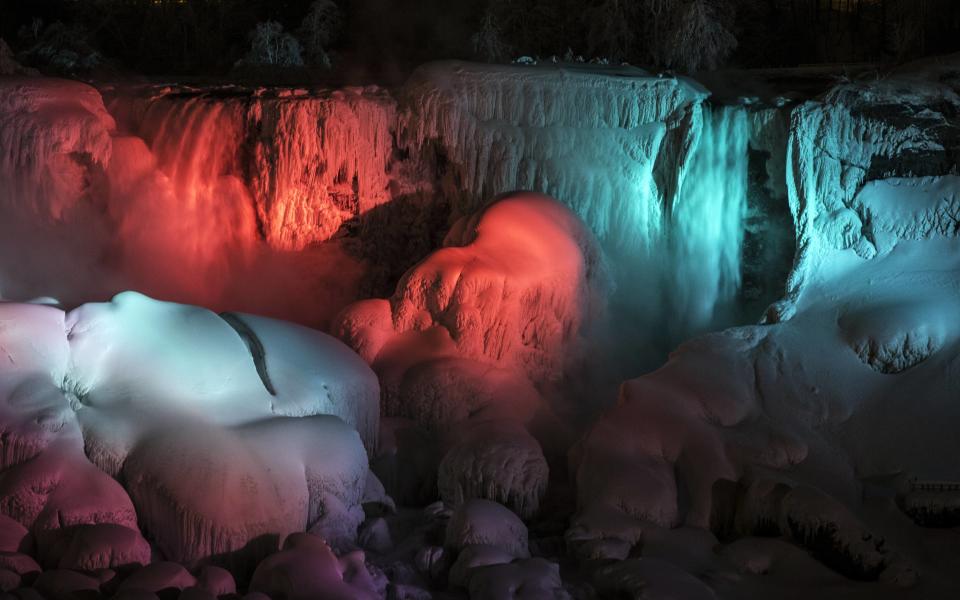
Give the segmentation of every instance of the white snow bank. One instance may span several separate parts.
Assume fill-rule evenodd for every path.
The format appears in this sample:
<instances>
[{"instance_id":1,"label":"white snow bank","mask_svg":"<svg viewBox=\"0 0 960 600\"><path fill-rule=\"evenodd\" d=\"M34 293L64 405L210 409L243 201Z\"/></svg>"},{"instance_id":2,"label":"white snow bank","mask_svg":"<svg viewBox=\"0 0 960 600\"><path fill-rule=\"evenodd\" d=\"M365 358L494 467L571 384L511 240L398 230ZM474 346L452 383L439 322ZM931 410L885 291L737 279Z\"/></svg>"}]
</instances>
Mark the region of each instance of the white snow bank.
<instances>
[{"instance_id":1,"label":"white snow bank","mask_svg":"<svg viewBox=\"0 0 960 600\"><path fill-rule=\"evenodd\" d=\"M200 308L155 301L129 292L109 303L83 306L66 315L54 307L0 303L0 347L7 358L0 362L0 402L5 433L0 474L1 510L29 528L36 538L41 561L71 568L97 569L150 561L150 549L139 534L141 526L168 558L190 563L239 551L256 539L312 529L338 544L351 544L363 515L360 505L367 482L367 454L356 426L366 432L372 448L378 426L378 386L370 369L337 340L301 327L247 315L218 315Z\"/></svg>"}]
</instances>

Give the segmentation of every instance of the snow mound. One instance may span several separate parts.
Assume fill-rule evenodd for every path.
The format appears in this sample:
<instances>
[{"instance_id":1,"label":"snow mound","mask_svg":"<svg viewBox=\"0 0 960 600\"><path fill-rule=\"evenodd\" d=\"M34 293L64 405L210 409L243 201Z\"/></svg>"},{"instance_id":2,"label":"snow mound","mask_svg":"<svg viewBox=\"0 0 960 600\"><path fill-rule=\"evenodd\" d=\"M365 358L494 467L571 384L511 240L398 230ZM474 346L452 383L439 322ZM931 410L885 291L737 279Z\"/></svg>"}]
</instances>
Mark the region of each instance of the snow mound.
<instances>
[{"instance_id":1,"label":"snow mound","mask_svg":"<svg viewBox=\"0 0 960 600\"><path fill-rule=\"evenodd\" d=\"M405 274L390 301L367 301L350 306L340 316L334 330L383 374L389 375L384 386L396 386L395 373L432 357L457 356L519 371L535 383L559 379L567 365L577 356L582 327L601 310L605 282L601 255L590 234L569 209L539 194L523 193L503 197L475 215L456 224L448 235L444 246Z\"/></svg>"},{"instance_id":2,"label":"snow mound","mask_svg":"<svg viewBox=\"0 0 960 600\"><path fill-rule=\"evenodd\" d=\"M595 589L606 597L623 597L642 598L652 600L670 600L681 597L685 600L715 600L717 596L712 589L693 576L664 560L645 558L625 560L599 569L594 576Z\"/></svg>"},{"instance_id":3,"label":"snow mound","mask_svg":"<svg viewBox=\"0 0 960 600\"><path fill-rule=\"evenodd\" d=\"M447 525L445 537L445 547L457 551L471 545L480 545L491 546L517 557L529 557L527 528L518 516L502 505L488 500L472 499L455 508Z\"/></svg>"},{"instance_id":4,"label":"snow mound","mask_svg":"<svg viewBox=\"0 0 960 600\"><path fill-rule=\"evenodd\" d=\"M523 518L530 518L538 512L541 499L546 491L549 475L548 465L538 442L522 427L510 421L482 422L467 430L446 454L439 465L438 482L440 496L448 505L457 506L472 498L486 499L501 503Z\"/></svg>"},{"instance_id":5,"label":"snow mound","mask_svg":"<svg viewBox=\"0 0 960 600\"><path fill-rule=\"evenodd\" d=\"M81 406L100 411L140 409L147 412L159 404L162 411L182 410L202 414L209 421L220 426L232 426L274 416L336 415L362 433L365 444L375 447L379 413L378 386L374 374L347 347L321 332L261 317L231 313L220 315L201 308L157 301L131 291L116 296L110 303L85 305L67 314L66 324L73 360L66 381Z\"/></svg>"},{"instance_id":6,"label":"snow mound","mask_svg":"<svg viewBox=\"0 0 960 600\"><path fill-rule=\"evenodd\" d=\"M109 303L83 306L69 313L43 305L0 304L0 347L8 358L0 363L0 409L5 433L0 474L0 509L32 532L41 563L90 570L149 563L151 550L140 534L141 527L168 558L191 564L211 559L243 561L268 552L283 534L310 529L341 545L352 544L363 515L361 504L368 479L367 454L357 427L368 433L367 442L373 447L378 426L378 385L368 366L334 338L293 325L246 315L219 315L199 308L160 302L129 292Z\"/></svg>"},{"instance_id":7,"label":"snow mound","mask_svg":"<svg viewBox=\"0 0 960 600\"><path fill-rule=\"evenodd\" d=\"M364 563L364 553L357 551L339 559L322 538L309 534L301 533L291 535L286 539L282 550L262 561L254 572L250 585L251 592L265 594L269 597L293 600L354 600L375 599L381 597Z\"/></svg>"},{"instance_id":8,"label":"snow mound","mask_svg":"<svg viewBox=\"0 0 960 600\"><path fill-rule=\"evenodd\" d=\"M569 600L570 596L564 589L560 576L559 565L540 558L531 558L508 563L475 568L469 580L469 595L471 599L484 600Z\"/></svg>"}]
</instances>

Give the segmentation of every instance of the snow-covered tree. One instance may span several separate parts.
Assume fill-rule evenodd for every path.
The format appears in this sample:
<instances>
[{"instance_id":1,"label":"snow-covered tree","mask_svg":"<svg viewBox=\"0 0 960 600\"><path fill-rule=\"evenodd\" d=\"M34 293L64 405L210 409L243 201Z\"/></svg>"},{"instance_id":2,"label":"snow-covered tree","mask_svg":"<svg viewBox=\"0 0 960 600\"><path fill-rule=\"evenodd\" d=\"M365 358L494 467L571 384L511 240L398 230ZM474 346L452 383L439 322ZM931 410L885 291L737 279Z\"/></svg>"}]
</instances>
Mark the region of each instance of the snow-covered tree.
<instances>
[{"instance_id":1,"label":"snow-covered tree","mask_svg":"<svg viewBox=\"0 0 960 600\"><path fill-rule=\"evenodd\" d=\"M288 33L284 32L283 27L280 23L273 21L265 21L257 24L251 35L251 49L243 60L245 64L262 66L266 65L287 67L303 65L302 53L300 44L295 37Z\"/></svg>"},{"instance_id":2,"label":"snow-covered tree","mask_svg":"<svg viewBox=\"0 0 960 600\"><path fill-rule=\"evenodd\" d=\"M342 13L334 0L316 0L311 6L298 31L298 37L302 42L306 61L310 64L330 68L331 64L328 49L339 35L343 22Z\"/></svg>"},{"instance_id":3,"label":"snow-covered tree","mask_svg":"<svg viewBox=\"0 0 960 600\"><path fill-rule=\"evenodd\" d=\"M503 33L493 11L489 9L484 13L480 28L471 38L474 54L478 57L488 62L502 62L508 59L511 51L510 46L503 40Z\"/></svg>"},{"instance_id":4,"label":"snow-covered tree","mask_svg":"<svg viewBox=\"0 0 960 600\"><path fill-rule=\"evenodd\" d=\"M716 69L725 62L737 47L737 39L724 25L721 13L721 9L716 0L689 0L682 9L666 48L665 62L670 66L688 72Z\"/></svg>"}]
</instances>

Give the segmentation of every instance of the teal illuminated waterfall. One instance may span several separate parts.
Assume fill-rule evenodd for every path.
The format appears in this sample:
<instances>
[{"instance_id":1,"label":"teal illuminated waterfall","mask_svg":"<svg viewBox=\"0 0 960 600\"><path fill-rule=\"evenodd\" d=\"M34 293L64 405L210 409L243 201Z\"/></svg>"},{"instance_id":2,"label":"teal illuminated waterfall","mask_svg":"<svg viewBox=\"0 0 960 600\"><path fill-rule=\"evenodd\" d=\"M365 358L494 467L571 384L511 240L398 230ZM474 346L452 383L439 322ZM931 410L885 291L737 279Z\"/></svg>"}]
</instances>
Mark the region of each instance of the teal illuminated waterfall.
<instances>
[{"instance_id":1,"label":"teal illuminated waterfall","mask_svg":"<svg viewBox=\"0 0 960 600\"><path fill-rule=\"evenodd\" d=\"M669 213L669 244L672 264L666 275L666 289L670 291L674 313L683 319L675 328L675 335L683 336L715 325L720 310L735 299L741 283L741 255L747 199L749 121L744 108L737 106L704 106L701 130L688 165L681 177L679 189Z\"/></svg>"}]
</instances>

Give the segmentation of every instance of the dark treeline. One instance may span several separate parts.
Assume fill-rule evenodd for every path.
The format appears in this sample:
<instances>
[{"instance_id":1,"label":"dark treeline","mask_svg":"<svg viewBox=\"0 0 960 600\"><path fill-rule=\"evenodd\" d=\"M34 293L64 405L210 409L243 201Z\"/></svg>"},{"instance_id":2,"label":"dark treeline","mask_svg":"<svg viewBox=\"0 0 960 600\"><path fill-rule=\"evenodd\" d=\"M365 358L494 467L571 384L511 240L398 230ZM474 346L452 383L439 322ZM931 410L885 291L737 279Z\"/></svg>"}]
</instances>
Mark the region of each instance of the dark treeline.
<instances>
[{"instance_id":1,"label":"dark treeline","mask_svg":"<svg viewBox=\"0 0 960 600\"><path fill-rule=\"evenodd\" d=\"M433 58L474 58L506 62L518 56L603 58L616 62L694 70L725 66L776 67L828 62L899 62L926 55L960 50L960 3L955 0L472 0L325 0L340 9L339 34L328 38L334 69L354 69L376 76L401 75L413 65ZM73 62L58 58L60 68L103 64L148 74L225 74L249 53L256 24L274 20L287 32L296 33L315 0L1 0L0 33L24 61L40 67L63 47Z\"/></svg>"}]
</instances>

